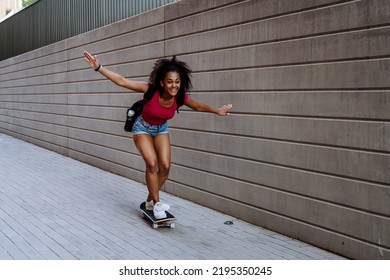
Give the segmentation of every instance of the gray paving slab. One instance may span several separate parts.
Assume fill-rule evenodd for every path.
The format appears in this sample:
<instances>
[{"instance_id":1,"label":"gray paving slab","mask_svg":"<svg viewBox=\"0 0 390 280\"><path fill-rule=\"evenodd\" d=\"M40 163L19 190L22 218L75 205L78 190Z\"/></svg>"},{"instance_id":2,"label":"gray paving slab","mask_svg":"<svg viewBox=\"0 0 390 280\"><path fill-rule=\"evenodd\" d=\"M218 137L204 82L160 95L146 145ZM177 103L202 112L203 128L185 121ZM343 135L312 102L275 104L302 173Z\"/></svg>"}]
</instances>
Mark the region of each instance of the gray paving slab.
<instances>
[{"instance_id":1,"label":"gray paving slab","mask_svg":"<svg viewBox=\"0 0 390 280\"><path fill-rule=\"evenodd\" d=\"M344 259L342 257L293 239L245 222L167 193L162 193L162 199L172 206L172 211L178 219L175 229L153 229L148 221L142 219L138 207L147 195L146 187L142 184L58 154L4 134L0 135L0 259L14 259L23 260L34 259L62 260L85 259L94 260L107 259L111 260L186 259L202 260L247 259L324 259ZM233 225L224 225L226 220L234 220Z\"/></svg>"}]
</instances>

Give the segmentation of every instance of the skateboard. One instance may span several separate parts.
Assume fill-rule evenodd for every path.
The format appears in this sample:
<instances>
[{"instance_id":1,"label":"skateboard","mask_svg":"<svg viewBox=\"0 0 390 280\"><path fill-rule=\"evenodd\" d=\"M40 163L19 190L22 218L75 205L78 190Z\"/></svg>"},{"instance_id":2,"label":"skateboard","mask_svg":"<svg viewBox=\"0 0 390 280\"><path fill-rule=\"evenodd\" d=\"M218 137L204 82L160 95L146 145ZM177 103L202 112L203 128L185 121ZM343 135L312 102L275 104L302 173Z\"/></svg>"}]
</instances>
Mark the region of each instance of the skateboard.
<instances>
[{"instance_id":1,"label":"skateboard","mask_svg":"<svg viewBox=\"0 0 390 280\"><path fill-rule=\"evenodd\" d=\"M142 216L144 219L148 218L151 222L152 220L152 226L155 230L156 229L160 227L168 227L172 229L175 227L174 219L175 220L177 219L171 214L167 211L166 210L167 217L162 219L156 219L154 215L152 210L147 210L145 207L145 202L143 202L142 204L141 202L140 208L142 212Z\"/></svg>"}]
</instances>

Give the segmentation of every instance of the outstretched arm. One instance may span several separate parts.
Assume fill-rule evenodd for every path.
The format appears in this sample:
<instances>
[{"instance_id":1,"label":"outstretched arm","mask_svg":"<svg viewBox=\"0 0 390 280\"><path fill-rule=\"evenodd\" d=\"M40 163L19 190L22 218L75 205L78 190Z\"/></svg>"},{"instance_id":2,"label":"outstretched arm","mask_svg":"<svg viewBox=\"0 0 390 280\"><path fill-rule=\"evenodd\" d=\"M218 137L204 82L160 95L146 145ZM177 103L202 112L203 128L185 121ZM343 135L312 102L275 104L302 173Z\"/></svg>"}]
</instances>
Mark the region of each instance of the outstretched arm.
<instances>
[{"instance_id":1,"label":"outstretched arm","mask_svg":"<svg viewBox=\"0 0 390 280\"><path fill-rule=\"evenodd\" d=\"M140 82L131 80L126 78L121 75L111 71L105 67L101 66L98 59L96 55L92 56L89 52L85 51L84 52L84 58L90 66L94 69L99 69L98 71L104 76L110 80L114 83L119 86L121 86L134 91L139 92L145 93L146 92L148 88L148 84L145 82Z\"/></svg>"},{"instance_id":2,"label":"outstretched arm","mask_svg":"<svg viewBox=\"0 0 390 280\"><path fill-rule=\"evenodd\" d=\"M186 104L187 106L196 111L201 112L205 112L214 113L220 116L225 116L229 115L229 112L232 107L232 104L225 105L219 108L214 108L208 105L194 100L195 99L189 98Z\"/></svg>"}]
</instances>

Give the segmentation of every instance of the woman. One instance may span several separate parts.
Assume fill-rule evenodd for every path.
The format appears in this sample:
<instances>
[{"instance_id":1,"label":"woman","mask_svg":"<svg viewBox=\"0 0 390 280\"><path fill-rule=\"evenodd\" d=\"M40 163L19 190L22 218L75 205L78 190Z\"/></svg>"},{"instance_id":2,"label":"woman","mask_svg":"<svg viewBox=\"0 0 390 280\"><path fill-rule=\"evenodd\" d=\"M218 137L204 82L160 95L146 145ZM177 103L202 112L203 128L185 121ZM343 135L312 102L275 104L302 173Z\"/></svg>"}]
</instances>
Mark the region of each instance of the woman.
<instances>
[{"instance_id":1,"label":"woman","mask_svg":"<svg viewBox=\"0 0 390 280\"><path fill-rule=\"evenodd\" d=\"M138 117L133 127L134 139L135 144L146 164L146 182L149 194L146 200L146 207L153 210L154 214L157 219L161 219L166 217L165 211L169 210L169 205L160 203L159 192L168 177L171 160L171 151L167 120L171 119L180 106L185 105L196 111L214 113L220 116L224 116L228 115L232 105L225 105L218 109L196 101L188 96L188 91L191 87L191 70L187 64L176 59L175 56L170 59L160 59L155 62L154 66L149 78L149 83L130 80L102 66L96 56L92 56L89 52L84 52L84 58L93 69L100 72L104 76L116 84L136 92L145 93L150 85L154 86L156 90L152 99L145 104L142 115Z\"/></svg>"}]
</instances>

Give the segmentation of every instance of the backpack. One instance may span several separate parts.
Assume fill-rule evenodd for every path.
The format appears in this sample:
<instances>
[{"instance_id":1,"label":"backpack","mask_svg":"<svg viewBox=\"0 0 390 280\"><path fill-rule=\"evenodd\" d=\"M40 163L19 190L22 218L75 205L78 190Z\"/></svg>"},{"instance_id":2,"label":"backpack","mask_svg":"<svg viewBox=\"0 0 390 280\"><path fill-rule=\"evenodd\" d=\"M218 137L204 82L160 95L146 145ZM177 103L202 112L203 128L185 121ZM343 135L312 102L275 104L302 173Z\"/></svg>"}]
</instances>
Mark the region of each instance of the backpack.
<instances>
[{"instance_id":1,"label":"backpack","mask_svg":"<svg viewBox=\"0 0 390 280\"><path fill-rule=\"evenodd\" d=\"M143 99L139 100L133 104L130 108L127 109L126 118L125 122L124 129L127 132L132 132L133 127L135 122L138 117L142 114L143 108L147 101L151 100L154 95L155 91L155 87L151 84L150 83L148 89L146 92L143 97Z\"/></svg>"}]
</instances>

